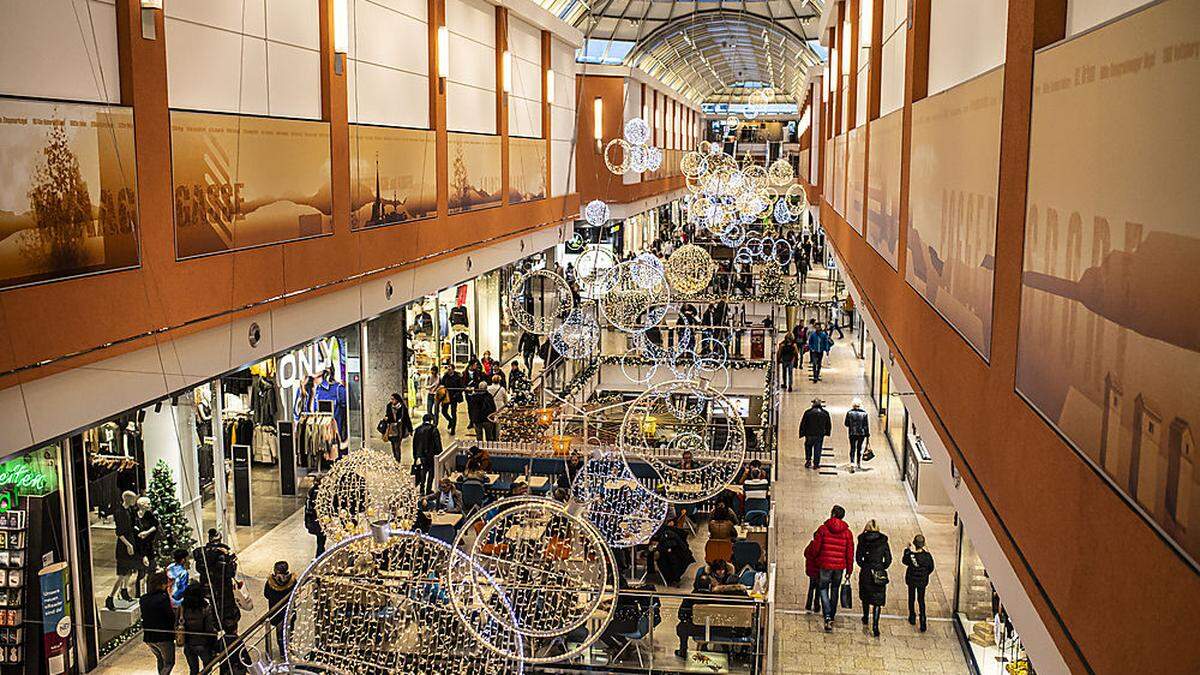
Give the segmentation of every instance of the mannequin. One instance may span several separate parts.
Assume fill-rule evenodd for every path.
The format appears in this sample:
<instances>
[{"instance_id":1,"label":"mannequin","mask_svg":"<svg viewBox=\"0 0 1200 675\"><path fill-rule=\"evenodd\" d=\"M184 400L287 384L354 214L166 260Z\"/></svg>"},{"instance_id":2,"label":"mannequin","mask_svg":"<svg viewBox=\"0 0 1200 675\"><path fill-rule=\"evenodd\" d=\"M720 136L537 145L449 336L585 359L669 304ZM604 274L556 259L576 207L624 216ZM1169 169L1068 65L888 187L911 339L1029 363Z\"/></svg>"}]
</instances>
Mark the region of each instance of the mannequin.
<instances>
[{"instance_id":1,"label":"mannequin","mask_svg":"<svg viewBox=\"0 0 1200 675\"><path fill-rule=\"evenodd\" d=\"M119 592L122 599L131 603L135 600L130 596L128 587L132 576L138 569L136 540L137 536L134 524L134 507L137 501L137 494L126 490L121 496L121 504L114 509L114 519L117 537L115 555L117 577L105 602L106 609L116 610L114 598Z\"/></svg>"},{"instance_id":2,"label":"mannequin","mask_svg":"<svg viewBox=\"0 0 1200 675\"><path fill-rule=\"evenodd\" d=\"M140 593L142 589L141 584L146 574L154 572L156 568L155 553L155 543L159 535L159 522L157 516L151 511L151 503L148 497L137 497L133 520L136 536L135 547L137 559L137 577L135 583L135 588Z\"/></svg>"}]
</instances>

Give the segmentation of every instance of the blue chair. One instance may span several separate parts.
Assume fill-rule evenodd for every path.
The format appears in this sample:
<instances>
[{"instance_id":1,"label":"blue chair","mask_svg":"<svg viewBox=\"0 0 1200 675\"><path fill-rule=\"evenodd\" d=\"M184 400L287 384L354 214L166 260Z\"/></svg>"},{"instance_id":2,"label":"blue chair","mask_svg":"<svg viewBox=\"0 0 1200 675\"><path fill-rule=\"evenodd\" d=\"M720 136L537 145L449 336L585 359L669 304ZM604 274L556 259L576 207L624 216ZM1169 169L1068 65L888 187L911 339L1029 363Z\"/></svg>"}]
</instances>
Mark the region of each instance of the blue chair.
<instances>
[{"instance_id":1,"label":"blue chair","mask_svg":"<svg viewBox=\"0 0 1200 675\"><path fill-rule=\"evenodd\" d=\"M747 567L741 574L738 581L749 589L753 588L757 571L751 567Z\"/></svg>"},{"instance_id":2,"label":"blue chair","mask_svg":"<svg viewBox=\"0 0 1200 675\"><path fill-rule=\"evenodd\" d=\"M757 542L745 540L734 541L732 556L732 563L735 569L742 569L748 566L756 566L760 559L762 552L762 548Z\"/></svg>"},{"instance_id":3,"label":"blue chair","mask_svg":"<svg viewBox=\"0 0 1200 675\"><path fill-rule=\"evenodd\" d=\"M756 511L769 512L770 510L770 503L769 499L763 498L752 498L746 500L745 507L746 512Z\"/></svg>"},{"instance_id":4,"label":"blue chair","mask_svg":"<svg viewBox=\"0 0 1200 675\"><path fill-rule=\"evenodd\" d=\"M622 654L632 645L638 658L639 668L644 668L643 651L644 642L651 634L654 628L661 623L661 604L658 597L652 597L649 606L639 619L636 630L621 634L627 641L613 658L613 662L619 660Z\"/></svg>"},{"instance_id":5,"label":"blue chair","mask_svg":"<svg viewBox=\"0 0 1200 675\"><path fill-rule=\"evenodd\" d=\"M766 511L758 510L751 510L746 513L745 524L752 526L764 527L768 525L768 514Z\"/></svg>"}]
</instances>

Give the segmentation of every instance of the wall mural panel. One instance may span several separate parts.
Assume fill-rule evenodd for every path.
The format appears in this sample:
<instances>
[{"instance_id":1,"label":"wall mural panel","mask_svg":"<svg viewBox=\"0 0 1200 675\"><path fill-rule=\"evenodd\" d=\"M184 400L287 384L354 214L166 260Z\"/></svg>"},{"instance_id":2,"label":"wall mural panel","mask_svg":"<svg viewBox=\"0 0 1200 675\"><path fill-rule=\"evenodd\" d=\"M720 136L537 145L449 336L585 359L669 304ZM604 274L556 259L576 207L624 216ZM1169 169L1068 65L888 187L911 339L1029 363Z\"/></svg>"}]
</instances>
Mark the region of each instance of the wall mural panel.
<instances>
[{"instance_id":1,"label":"wall mural panel","mask_svg":"<svg viewBox=\"0 0 1200 675\"><path fill-rule=\"evenodd\" d=\"M185 258L332 234L332 219L329 123L320 122L171 110L171 147L177 258Z\"/></svg>"},{"instance_id":2,"label":"wall mural panel","mask_svg":"<svg viewBox=\"0 0 1200 675\"><path fill-rule=\"evenodd\" d=\"M545 198L547 193L546 155L547 146L545 140L510 137L510 157L509 170L510 190L509 203L516 203L539 200Z\"/></svg>"},{"instance_id":3,"label":"wall mural panel","mask_svg":"<svg viewBox=\"0 0 1200 675\"><path fill-rule=\"evenodd\" d=\"M448 133L449 175L449 213L454 214L499 205L501 201L502 183L501 177L502 167L500 136L462 133Z\"/></svg>"},{"instance_id":4,"label":"wall mural panel","mask_svg":"<svg viewBox=\"0 0 1200 675\"><path fill-rule=\"evenodd\" d=\"M845 203L846 181L846 152L847 148L846 135L844 134L834 138L833 149L833 178L834 182L833 189L834 205L835 211L844 217L846 212Z\"/></svg>"},{"instance_id":5,"label":"wall mural panel","mask_svg":"<svg viewBox=\"0 0 1200 675\"><path fill-rule=\"evenodd\" d=\"M912 150L910 188L910 224L907 245L906 279L986 360L990 355L992 309L1003 68L999 68L913 104Z\"/></svg>"},{"instance_id":6,"label":"wall mural panel","mask_svg":"<svg viewBox=\"0 0 1200 675\"><path fill-rule=\"evenodd\" d=\"M901 167L902 155L902 110L897 110L870 123L870 152L868 164L868 182L866 240L892 267L898 269L898 247Z\"/></svg>"},{"instance_id":7,"label":"wall mural panel","mask_svg":"<svg viewBox=\"0 0 1200 675\"><path fill-rule=\"evenodd\" d=\"M1021 317L1016 384L1019 392L1195 561L1200 557L1200 486L1195 441L1200 422L1200 220L1194 207L1200 200L1200 129L1194 121L1200 102L1200 5L1192 0L1169 0L1036 55Z\"/></svg>"},{"instance_id":8,"label":"wall mural panel","mask_svg":"<svg viewBox=\"0 0 1200 675\"><path fill-rule=\"evenodd\" d=\"M61 279L68 277L134 267L139 264L138 223L132 109L118 107L0 98L0 248L0 288Z\"/></svg>"},{"instance_id":9,"label":"wall mural panel","mask_svg":"<svg viewBox=\"0 0 1200 675\"><path fill-rule=\"evenodd\" d=\"M866 137L867 133L865 127L857 127L848 132L847 139L848 152L847 163L847 206L846 219L853 229L861 235L863 234L863 201L865 173L866 147Z\"/></svg>"},{"instance_id":10,"label":"wall mural panel","mask_svg":"<svg viewBox=\"0 0 1200 675\"><path fill-rule=\"evenodd\" d=\"M433 131L351 124L349 130L351 168L351 229L358 229L422 219L436 216L437 206L436 161L436 135Z\"/></svg>"}]
</instances>

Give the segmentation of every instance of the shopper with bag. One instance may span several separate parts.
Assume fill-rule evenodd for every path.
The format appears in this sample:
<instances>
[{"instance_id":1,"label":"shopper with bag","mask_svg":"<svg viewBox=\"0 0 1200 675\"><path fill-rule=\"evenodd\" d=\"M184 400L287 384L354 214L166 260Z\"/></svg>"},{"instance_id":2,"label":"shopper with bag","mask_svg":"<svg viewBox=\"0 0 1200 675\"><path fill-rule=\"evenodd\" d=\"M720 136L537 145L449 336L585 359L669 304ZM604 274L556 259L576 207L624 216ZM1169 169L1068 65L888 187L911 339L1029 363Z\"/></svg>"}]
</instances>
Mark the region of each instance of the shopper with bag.
<instances>
[{"instance_id":1,"label":"shopper with bag","mask_svg":"<svg viewBox=\"0 0 1200 675\"><path fill-rule=\"evenodd\" d=\"M873 637L879 637L879 621L882 607L886 601L886 587L889 581L887 570L892 562L887 536L879 531L874 519L867 521L863 531L859 536L856 560L860 568L859 579L859 592L862 609L862 624L867 625L870 617Z\"/></svg>"},{"instance_id":2,"label":"shopper with bag","mask_svg":"<svg viewBox=\"0 0 1200 675\"><path fill-rule=\"evenodd\" d=\"M824 619L824 630L831 633L839 599L834 593L846 593L854 565L854 538L845 520L845 509L838 504L831 509L831 517L817 529L814 535L814 557L818 571L818 587ZM846 590L842 589L844 579L846 586Z\"/></svg>"},{"instance_id":3,"label":"shopper with bag","mask_svg":"<svg viewBox=\"0 0 1200 675\"><path fill-rule=\"evenodd\" d=\"M379 422L379 429L391 446L394 458L398 464L403 462L401 447L402 441L413 433L413 427L407 406L399 393L393 393L385 409L385 417Z\"/></svg>"},{"instance_id":4,"label":"shopper with bag","mask_svg":"<svg viewBox=\"0 0 1200 675\"><path fill-rule=\"evenodd\" d=\"M853 473L862 469L863 453L864 446L869 436L869 417L866 411L862 409L862 399L855 397L852 402L852 408L846 413L844 424L847 427L850 445L850 461L849 472Z\"/></svg>"},{"instance_id":5,"label":"shopper with bag","mask_svg":"<svg viewBox=\"0 0 1200 675\"><path fill-rule=\"evenodd\" d=\"M213 607L206 595L206 590L203 586L193 585L186 590L181 606L178 634L182 636L183 652L188 664L190 675L195 675L212 662L215 653L217 642L217 635L220 629Z\"/></svg>"},{"instance_id":6,"label":"shopper with bag","mask_svg":"<svg viewBox=\"0 0 1200 675\"><path fill-rule=\"evenodd\" d=\"M147 592L139 598L139 602L143 632L143 641L155 656L158 675L169 675L172 671L176 658L174 629L176 616L168 592L168 578L166 572L155 572L148 575Z\"/></svg>"},{"instance_id":7,"label":"shopper with bag","mask_svg":"<svg viewBox=\"0 0 1200 675\"><path fill-rule=\"evenodd\" d=\"M925 548L925 539L923 535L918 534L913 538L911 547L906 547L903 553L902 562L906 566L905 581L908 591L908 623L917 624L917 616L914 605L914 600L919 607L919 631L925 632L927 628L925 591L934 568L934 561L932 556Z\"/></svg>"}]
</instances>

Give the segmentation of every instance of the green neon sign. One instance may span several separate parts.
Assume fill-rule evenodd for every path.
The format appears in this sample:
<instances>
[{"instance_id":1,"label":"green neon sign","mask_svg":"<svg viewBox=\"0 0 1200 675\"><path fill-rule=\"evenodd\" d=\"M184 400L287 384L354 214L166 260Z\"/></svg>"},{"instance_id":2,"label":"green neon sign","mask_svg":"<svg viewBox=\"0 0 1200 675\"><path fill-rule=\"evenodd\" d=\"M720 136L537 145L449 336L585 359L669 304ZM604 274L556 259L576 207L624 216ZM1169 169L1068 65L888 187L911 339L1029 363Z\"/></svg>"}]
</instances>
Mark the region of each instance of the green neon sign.
<instances>
[{"instance_id":1,"label":"green neon sign","mask_svg":"<svg viewBox=\"0 0 1200 675\"><path fill-rule=\"evenodd\" d=\"M0 463L0 486L7 486L21 496L44 496L52 493L58 489L57 467L53 457L57 457L57 448L51 448L47 458L43 458L43 451L38 451Z\"/></svg>"}]
</instances>

